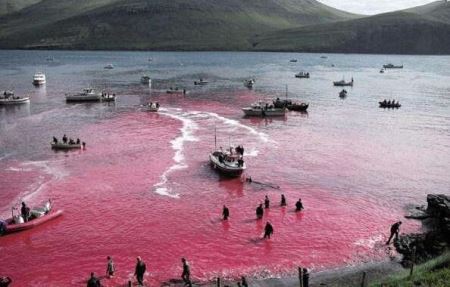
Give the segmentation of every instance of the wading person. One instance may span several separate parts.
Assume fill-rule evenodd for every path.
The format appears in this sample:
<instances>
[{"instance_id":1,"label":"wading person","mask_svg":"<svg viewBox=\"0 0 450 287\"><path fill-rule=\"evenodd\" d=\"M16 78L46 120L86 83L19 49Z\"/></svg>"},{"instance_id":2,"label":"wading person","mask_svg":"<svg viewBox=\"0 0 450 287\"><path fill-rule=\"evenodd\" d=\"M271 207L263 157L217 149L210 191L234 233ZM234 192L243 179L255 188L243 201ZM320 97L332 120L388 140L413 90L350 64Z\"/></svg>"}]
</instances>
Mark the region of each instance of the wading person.
<instances>
[{"instance_id":1,"label":"wading person","mask_svg":"<svg viewBox=\"0 0 450 287\"><path fill-rule=\"evenodd\" d=\"M269 240L270 238L270 237L273 233L274 232L273 227L268 221L265 226L264 239L268 238Z\"/></svg>"},{"instance_id":2,"label":"wading person","mask_svg":"<svg viewBox=\"0 0 450 287\"><path fill-rule=\"evenodd\" d=\"M263 217L264 211L261 203L256 209L256 215L257 219L261 219Z\"/></svg>"},{"instance_id":3,"label":"wading person","mask_svg":"<svg viewBox=\"0 0 450 287\"><path fill-rule=\"evenodd\" d=\"M248 287L248 284L245 277L243 276L242 275L241 280L242 287Z\"/></svg>"},{"instance_id":4,"label":"wading person","mask_svg":"<svg viewBox=\"0 0 450 287\"><path fill-rule=\"evenodd\" d=\"M228 207L225 205L223 207L222 217L223 215L223 220L227 220L230 214Z\"/></svg>"},{"instance_id":5,"label":"wading person","mask_svg":"<svg viewBox=\"0 0 450 287\"><path fill-rule=\"evenodd\" d=\"M281 196L281 204L280 204L282 207L287 205L286 199L283 193Z\"/></svg>"},{"instance_id":6,"label":"wading person","mask_svg":"<svg viewBox=\"0 0 450 287\"><path fill-rule=\"evenodd\" d=\"M299 199L296 203L296 212L298 212L304 209L301 199Z\"/></svg>"},{"instance_id":7,"label":"wading person","mask_svg":"<svg viewBox=\"0 0 450 287\"><path fill-rule=\"evenodd\" d=\"M90 278L87 283L87 287L101 287L101 285L100 280L96 277L94 272L91 272L91 274Z\"/></svg>"},{"instance_id":8,"label":"wading person","mask_svg":"<svg viewBox=\"0 0 450 287\"><path fill-rule=\"evenodd\" d=\"M112 278L114 276L115 270L115 266L113 261L111 257L109 256L107 256L107 262L108 260L107 264L106 275L108 278Z\"/></svg>"},{"instance_id":9,"label":"wading person","mask_svg":"<svg viewBox=\"0 0 450 287\"><path fill-rule=\"evenodd\" d=\"M268 195L265 196L264 204L266 209L269 208L270 208L270 201L268 197Z\"/></svg>"},{"instance_id":10,"label":"wading person","mask_svg":"<svg viewBox=\"0 0 450 287\"><path fill-rule=\"evenodd\" d=\"M12 282L11 278L6 276L2 276L1 278L0 276L0 287L8 287L11 283Z\"/></svg>"},{"instance_id":11,"label":"wading person","mask_svg":"<svg viewBox=\"0 0 450 287\"><path fill-rule=\"evenodd\" d=\"M395 235L395 241L398 240L399 228L402 223L403 222L399 221L395 223L391 226L390 233L391 231L391 233L389 238L387 242L386 241L386 245L389 245L391 240Z\"/></svg>"},{"instance_id":12,"label":"wading person","mask_svg":"<svg viewBox=\"0 0 450 287\"><path fill-rule=\"evenodd\" d=\"M186 259L184 258L181 259L183 265L182 267L183 269L182 276L181 276L185 286L188 285L186 286L192 287L192 284L190 278L190 267Z\"/></svg>"},{"instance_id":13,"label":"wading person","mask_svg":"<svg viewBox=\"0 0 450 287\"><path fill-rule=\"evenodd\" d=\"M144 276L144 275L146 271L146 265L142 259L138 255L134 275L135 275L139 285L143 286Z\"/></svg>"}]
</instances>

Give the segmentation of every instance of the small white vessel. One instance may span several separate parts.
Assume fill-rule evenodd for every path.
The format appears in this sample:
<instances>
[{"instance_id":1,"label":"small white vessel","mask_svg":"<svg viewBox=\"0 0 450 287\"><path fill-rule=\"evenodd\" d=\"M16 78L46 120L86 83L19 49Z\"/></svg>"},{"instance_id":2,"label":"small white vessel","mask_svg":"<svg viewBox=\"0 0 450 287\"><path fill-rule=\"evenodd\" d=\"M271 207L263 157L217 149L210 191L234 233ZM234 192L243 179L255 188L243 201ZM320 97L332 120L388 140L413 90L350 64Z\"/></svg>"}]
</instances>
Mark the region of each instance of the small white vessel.
<instances>
[{"instance_id":1,"label":"small white vessel","mask_svg":"<svg viewBox=\"0 0 450 287\"><path fill-rule=\"evenodd\" d=\"M46 82L46 77L44 73L38 72L40 73L36 73L33 77L33 85L39 86L40 85L44 85Z\"/></svg>"},{"instance_id":2,"label":"small white vessel","mask_svg":"<svg viewBox=\"0 0 450 287\"><path fill-rule=\"evenodd\" d=\"M104 69L114 69L114 68L113 64L109 64L105 66Z\"/></svg>"},{"instance_id":3,"label":"small white vessel","mask_svg":"<svg viewBox=\"0 0 450 287\"><path fill-rule=\"evenodd\" d=\"M69 102L75 102L94 101L100 101L102 97L102 95L95 92L95 90L91 88L87 88L82 91L82 92L75 94L66 94L66 101Z\"/></svg>"},{"instance_id":4,"label":"small white vessel","mask_svg":"<svg viewBox=\"0 0 450 287\"><path fill-rule=\"evenodd\" d=\"M141 77L141 83L147 85L151 86L151 78L149 76L145 75Z\"/></svg>"},{"instance_id":5,"label":"small white vessel","mask_svg":"<svg viewBox=\"0 0 450 287\"><path fill-rule=\"evenodd\" d=\"M268 117L275 116L284 116L286 113L287 109L285 108L277 108L272 104L260 102L258 102L253 104L249 107L242 108L243 112L244 112L245 116L256 116L263 117L270 116Z\"/></svg>"},{"instance_id":6,"label":"small white vessel","mask_svg":"<svg viewBox=\"0 0 450 287\"><path fill-rule=\"evenodd\" d=\"M13 91L4 91L3 96L0 96L0 105L9 105L20 104L29 103L30 100L29 97L23 97L15 96Z\"/></svg>"},{"instance_id":7,"label":"small white vessel","mask_svg":"<svg viewBox=\"0 0 450 287\"><path fill-rule=\"evenodd\" d=\"M150 102L144 105L141 106L147 111L150 112L156 112L158 111L160 106L158 102L154 103L152 102Z\"/></svg>"},{"instance_id":8,"label":"small white vessel","mask_svg":"<svg viewBox=\"0 0 450 287\"><path fill-rule=\"evenodd\" d=\"M250 89L253 88L253 87L255 83L255 79L246 79L248 80L244 80L244 86Z\"/></svg>"},{"instance_id":9,"label":"small white vessel","mask_svg":"<svg viewBox=\"0 0 450 287\"><path fill-rule=\"evenodd\" d=\"M204 85L208 84L208 81L205 80L201 78L200 77L199 81L194 81L194 85Z\"/></svg>"}]
</instances>

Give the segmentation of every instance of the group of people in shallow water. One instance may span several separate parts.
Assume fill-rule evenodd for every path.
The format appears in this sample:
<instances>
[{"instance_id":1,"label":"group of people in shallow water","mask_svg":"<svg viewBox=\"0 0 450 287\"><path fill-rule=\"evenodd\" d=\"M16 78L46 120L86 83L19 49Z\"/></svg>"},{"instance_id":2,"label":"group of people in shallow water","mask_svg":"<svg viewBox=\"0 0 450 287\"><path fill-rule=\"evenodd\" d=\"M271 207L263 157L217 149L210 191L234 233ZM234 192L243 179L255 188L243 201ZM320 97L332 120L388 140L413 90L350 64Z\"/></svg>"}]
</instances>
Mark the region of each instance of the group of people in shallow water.
<instances>
[{"instance_id":1,"label":"group of people in shallow water","mask_svg":"<svg viewBox=\"0 0 450 287\"><path fill-rule=\"evenodd\" d=\"M62 142L63 144L76 145L82 144L83 147L85 147L85 142L81 142L79 138L76 139L76 141L71 138L68 138L65 133L62 138ZM54 136L53 137L53 142L54 144L58 144L59 143L58 139Z\"/></svg>"}]
</instances>

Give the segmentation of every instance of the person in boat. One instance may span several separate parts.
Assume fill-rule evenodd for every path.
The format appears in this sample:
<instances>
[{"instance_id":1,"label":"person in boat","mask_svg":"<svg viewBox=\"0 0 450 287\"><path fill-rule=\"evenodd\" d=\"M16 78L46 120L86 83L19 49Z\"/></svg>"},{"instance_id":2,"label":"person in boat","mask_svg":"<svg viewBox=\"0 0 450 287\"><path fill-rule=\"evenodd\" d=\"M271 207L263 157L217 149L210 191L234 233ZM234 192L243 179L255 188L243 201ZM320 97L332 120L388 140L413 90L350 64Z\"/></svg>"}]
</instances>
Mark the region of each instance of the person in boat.
<instances>
[{"instance_id":1,"label":"person in boat","mask_svg":"<svg viewBox=\"0 0 450 287\"><path fill-rule=\"evenodd\" d=\"M7 224L5 221L1 220L0 221L0 236L4 234L6 232L6 228Z\"/></svg>"},{"instance_id":2,"label":"person in boat","mask_svg":"<svg viewBox=\"0 0 450 287\"><path fill-rule=\"evenodd\" d=\"M182 268L183 268L182 275L183 276L181 276L185 284L184 285L184 286L189 285L187 286L192 287L192 284L190 278L190 267L186 259L184 258L181 259L183 265Z\"/></svg>"},{"instance_id":3,"label":"person in boat","mask_svg":"<svg viewBox=\"0 0 450 287\"><path fill-rule=\"evenodd\" d=\"M238 159L238 167L243 167L244 163L244 160L242 158L242 157Z\"/></svg>"},{"instance_id":4,"label":"person in boat","mask_svg":"<svg viewBox=\"0 0 450 287\"><path fill-rule=\"evenodd\" d=\"M268 197L268 195L265 196L264 205L266 209L270 208L270 201Z\"/></svg>"},{"instance_id":5,"label":"person in boat","mask_svg":"<svg viewBox=\"0 0 450 287\"><path fill-rule=\"evenodd\" d=\"M285 194L281 194L281 201L280 206L282 206L282 207L287 205L286 199L284 195Z\"/></svg>"},{"instance_id":6,"label":"person in boat","mask_svg":"<svg viewBox=\"0 0 450 287\"><path fill-rule=\"evenodd\" d=\"M64 134L62 140L64 144L66 144L68 139L66 135L67 134Z\"/></svg>"},{"instance_id":7,"label":"person in boat","mask_svg":"<svg viewBox=\"0 0 450 287\"><path fill-rule=\"evenodd\" d=\"M266 238L270 239L270 237L273 233L274 231L273 227L270 223L270 222L267 221L264 230L265 228L264 237L262 238L266 239Z\"/></svg>"},{"instance_id":8,"label":"person in boat","mask_svg":"<svg viewBox=\"0 0 450 287\"><path fill-rule=\"evenodd\" d=\"M387 100L385 99L384 98L383 104L386 105L387 104Z\"/></svg>"},{"instance_id":9,"label":"person in boat","mask_svg":"<svg viewBox=\"0 0 450 287\"><path fill-rule=\"evenodd\" d=\"M395 223L391 226L390 233L391 233L389 238L387 242L386 241L386 245L389 245L391 240L395 235L395 241L398 240L398 236L400 228L400 226L402 223L403 222L399 221Z\"/></svg>"},{"instance_id":10,"label":"person in boat","mask_svg":"<svg viewBox=\"0 0 450 287\"><path fill-rule=\"evenodd\" d=\"M12 283L12 279L10 277L6 276L1 276L0 279L0 287L7 287Z\"/></svg>"},{"instance_id":11,"label":"person in boat","mask_svg":"<svg viewBox=\"0 0 450 287\"><path fill-rule=\"evenodd\" d=\"M70 146L71 145L75 144L75 141L74 140L70 138L69 141Z\"/></svg>"},{"instance_id":12,"label":"person in boat","mask_svg":"<svg viewBox=\"0 0 450 287\"><path fill-rule=\"evenodd\" d=\"M135 268L135 272L134 274L136 277L139 285L143 285L144 277L144 275L146 271L146 265L139 255L137 258L137 262Z\"/></svg>"},{"instance_id":13,"label":"person in boat","mask_svg":"<svg viewBox=\"0 0 450 287\"><path fill-rule=\"evenodd\" d=\"M90 278L87 283L87 287L101 287L100 279L96 277L94 272L91 272L91 274Z\"/></svg>"},{"instance_id":14,"label":"person in boat","mask_svg":"<svg viewBox=\"0 0 450 287\"><path fill-rule=\"evenodd\" d=\"M300 197L299 199L296 203L296 212L298 212L304 209L301 199Z\"/></svg>"},{"instance_id":15,"label":"person in boat","mask_svg":"<svg viewBox=\"0 0 450 287\"><path fill-rule=\"evenodd\" d=\"M391 100L388 100L387 105L391 105Z\"/></svg>"},{"instance_id":16,"label":"person in boat","mask_svg":"<svg viewBox=\"0 0 450 287\"><path fill-rule=\"evenodd\" d=\"M115 270L115 265L112 259L112 257L108 256L107 257L107 264L106 275L108 278L112 278L114 276Z\"/></svg>"},{"instance_id":17,"label":"person in boat","mask_svg":"<svg viewBox=\"0 0 450 287\"><path fill-rule=\"evenodd\" d=\"M223 163L224 161L224 156L221 152L221 154L219 154L218 159L220 163Z\"/></svg>"},{"instance_id":18,"label":"person in boat","mask_svg":"<svg viewBox=\"0 0 450 287\"><path fill-rule=\"evenodd\" d=\"M80 140L81 139L77 138L76 143L77 145L80 144Z\"/></svg>"},{"instance_id":19,"label":"person in boat","mask_svg":"<svg viewBox=\"0 0 450 287\"><path fill-rule=\"evenodd\" d=\"M256 213L257 219L261 219L263 217L264 213L264 211L262 203L256 208Z\"/></svg>"},{"instance_id":20,"label":"person in boat","mask_svg":"<svg viewBox=\"0 0 450 287\"><path fill-rule=\"evenodd\" d=\"M53 143L56 144L58 143L58 139L57 138L53 136Z\"/></svg>"},{"instance_id":21,"label":"person in boat","mask_svg":"<svg viewBox=\"0 0 450 287\"><path fill-rule=\"evenodd\" d=\"M225 205L224 204L222 213L223 219L223 220L227 220L230 214L228 207Z\"/></svg>"},{"instance_id":22,"label":"person in boat","mask_svg":"<svg viewBox=\"0 0 450 287\"><path fill-rule=\"evenodd\" d=\"M24 221L27 222L28 222L30 215L31 210L30 209L25 203L26 202L22 202L21 210L21 214L23 218Z\"/></svg>"}]
</instances>

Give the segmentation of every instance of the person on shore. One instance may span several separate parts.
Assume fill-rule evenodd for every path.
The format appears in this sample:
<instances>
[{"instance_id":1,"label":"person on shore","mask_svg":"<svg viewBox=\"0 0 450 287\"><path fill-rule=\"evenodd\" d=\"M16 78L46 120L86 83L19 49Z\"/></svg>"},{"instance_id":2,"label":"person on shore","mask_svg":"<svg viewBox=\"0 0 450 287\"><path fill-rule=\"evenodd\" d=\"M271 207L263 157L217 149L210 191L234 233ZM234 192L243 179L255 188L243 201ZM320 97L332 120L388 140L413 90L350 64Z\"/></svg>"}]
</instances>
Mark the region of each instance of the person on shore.
<instances>
[{"instance_id":1,"label":"person on shore","mask_svg":"<svg viewBox=\"0 0 450 287\"><path fill-rule=\"evenodd\" d=\"M300 197L299 199L296 203L296 212L298 212L304 209L301 199Z\"/></svg>"},{"instance_id":2,"label":"person on shore","mask_svg":"<svg viewBox=\"0 0 450 287\"><path fill-rule=\"evenodd\" d=\"M391 226L390 233L391 231L391 233L389 238L387 242L386 241L386 245L389 245L391 240L395 236L394 242L395 241L399 240L398 239L399 230L400 226L402 223L403 222L399 221L395 223Z\"/></svg>"},{"instance_id":3,"label":"person on shore","mask_svg":"<svg viewBox=\"0 0 450 287\"><path fill-rule=\"evenodd\" d=\"M30 208L24 203L26 202L22 202L21 213L21 214L23 218L24 222L28 222L30 215Z\"/></svg>"},{"instance_id":4,"label":"person on shore","mask_svg":"<svg viewBox=\"0 0 450 287\"><path fill-rule=\"evenodd\" d=\"M303 268L303 274L302 279L303 283L303 287L309 287L309 273L307 269L308 268Z\"/></svg>"},{"instance_id":5,"label":"person on shore","mask_svg":"<svg viewBox=\"0 0 450 287\"><path fill-rule=\"evenodd\" d=\"M108 260L107 264L106 275L108 278L112 278L114 276L115 270L115 265L111 257L109 256L107 256L107 260Z\"/></svg>"},{"instance_id":6,"label":"person on shore","mask_svg":"<svg viewBox=\"0 0 450 287\"><path fill-rule=\"evenodd\" d=\"M243 276L241 276L241 281L242 287L248 287L248 284L245 277Z\"/></svg>"},{"instance_id":7,"label":"person on shore","mask_svg":"<svg viewBox=\"0 0 450 287\"><path fill-rule=\"evenodd\" d=\"M144 275L146 271L146 265L139 255L138 255L134 274L136 277L139 285L143 286L144 276Z\"/></svg>"},{"instance_id":8,"label":"person on shore","mask_svg":"<svg viewBox=\"0 0 450 287\"><path fill-rule=\"evenodd\" d=\"M7 287L12 283L12 279L10 277L6 276L2 276L1 278L0 276L0 287Z\"/></svg>"},{"instance_id":9,"label":"person on shore","mask_svg":"<svg viewBox=\"0 0 450 287\"><path fill-rule=\"evenodd\" d=\"M223 213L222 211L223 219L223 220L227 220L230 214L228 207L225 205L223 207Z\"/></svg>"},{"instance_id":10,"label":"person on shore","mask_svg":"<svg viewBox=\"0 0 450 287\"><path fill-rule=\"evenodd\" d=\"M99 279L96 277L94 272L91 272L91 274L90 278L87 282L87 287L101 287L100 279Z\"/></svg>"},{"instance_id":11,"label":"person on shore","mask_svg":"<svg viewBox=\"0 0 450 287\"><path fill-rule=\"evenodd\" d=\"M268 195L265 196L264 205L266 209L270 208L270 201L268 197Z\"/></svg>"},{"instance_id":12,"label":"person on shore","mask_svg":"<svg viewBox=\"0 0 450 287\"><path fill-rule=\"evenodd\" d=\"M184 285L184 286L189 285L187 286L192 287L192 284L190 278L190 267L186 259L184 258L181 259L183 265L182 267L183 269L182 276L181 276L185 284Z\"/></svg>"},{"instance_id":13,"label":"person on shore","mask_svg":"<svg viewBox=\"0 0 450 287\"><path fill-rule=\"evenodd\" d=\"M263 207L261 203L256 209L256 213L257 219L261 219L263 217L264 213Z\"/></svg>"},{"instance_id":14,"label":"person on shore","mask_svg":"<svg viewBox=\"0 0 450 287\"><path fill-rule=\"evenodd\" d=\"M274 232L273 227L270 223L271 222L267 222L265 226L264 239L266 239L266 238L270 239L270 237L273 233Z\"/></svg>"},{"instance_id":15,"label":"person on shore","mask_svg":"<svg viewBox=\"0 0 450 287\"><path fill-rule=\"evenodd\" d=\"M284 195L285 194L281 194L281 202L280 206L282 206L282 207L287 205L286 199Z\"/></svg>"}]
</instances>

